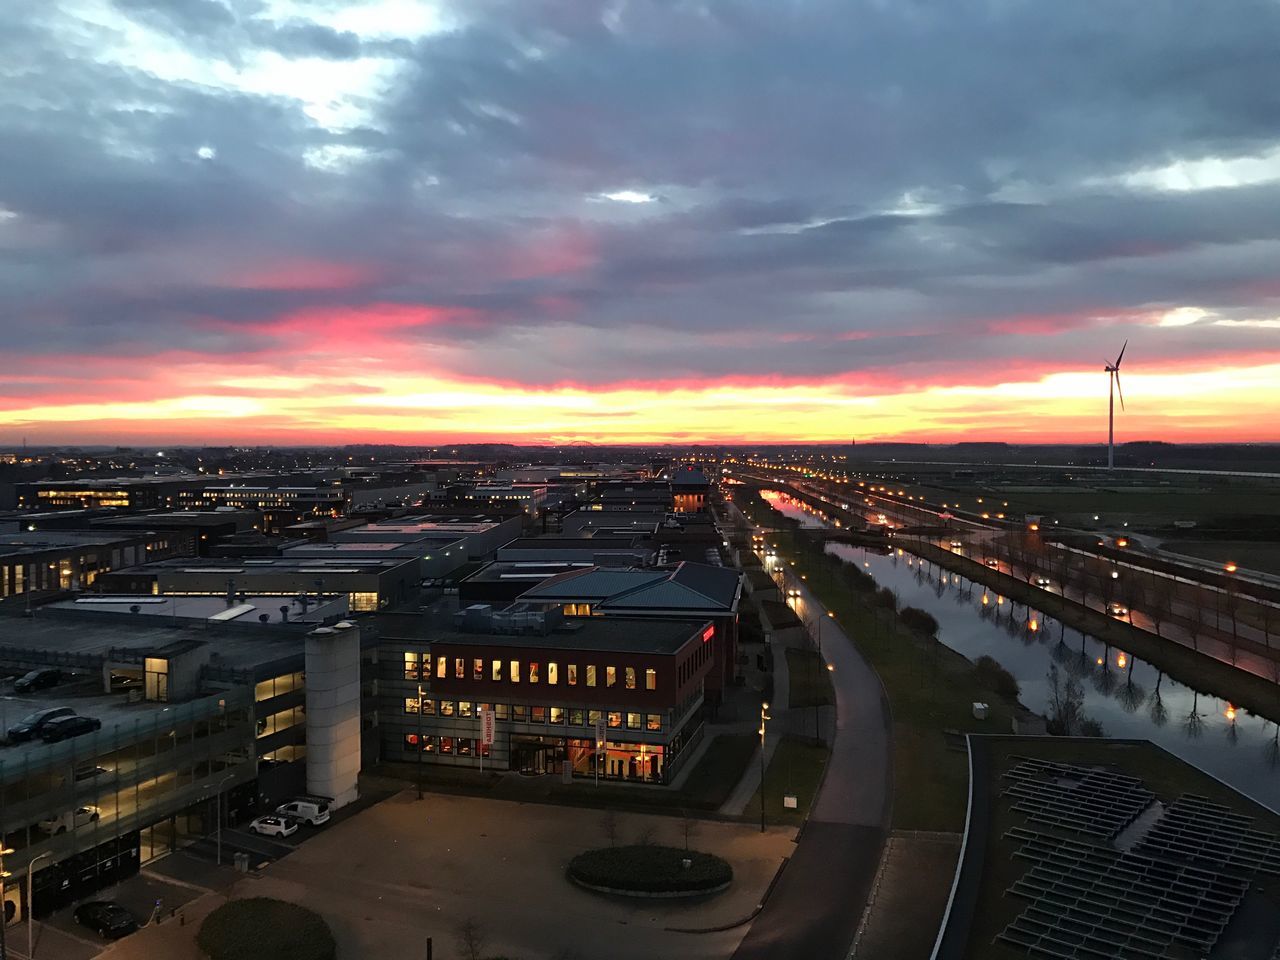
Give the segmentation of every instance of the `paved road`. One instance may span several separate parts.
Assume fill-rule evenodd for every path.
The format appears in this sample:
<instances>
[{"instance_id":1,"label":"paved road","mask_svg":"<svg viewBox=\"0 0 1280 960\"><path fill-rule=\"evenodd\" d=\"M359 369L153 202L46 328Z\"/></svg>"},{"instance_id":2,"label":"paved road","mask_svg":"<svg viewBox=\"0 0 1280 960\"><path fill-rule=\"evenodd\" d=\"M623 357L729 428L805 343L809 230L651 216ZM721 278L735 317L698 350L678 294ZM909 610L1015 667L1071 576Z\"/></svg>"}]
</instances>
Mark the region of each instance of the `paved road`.
<instances>
[{"instance_id":1,"label":"paved road","mask_svg":"<svg viewBox=\"0 0 1280 960\"><path fill-rule=\"evenodd\" d=\"M735 960L828 960L845 960L860 921L888 831L892 795L889 716L879 679L837 623L827 619L822 629L823 655L834 668L833 677L836 700L836 731L825 781L788 866L766 904L735 953ZM802 583L803 601L808 610L825 619L827 611Z\"/></svg>"}]
</instances>

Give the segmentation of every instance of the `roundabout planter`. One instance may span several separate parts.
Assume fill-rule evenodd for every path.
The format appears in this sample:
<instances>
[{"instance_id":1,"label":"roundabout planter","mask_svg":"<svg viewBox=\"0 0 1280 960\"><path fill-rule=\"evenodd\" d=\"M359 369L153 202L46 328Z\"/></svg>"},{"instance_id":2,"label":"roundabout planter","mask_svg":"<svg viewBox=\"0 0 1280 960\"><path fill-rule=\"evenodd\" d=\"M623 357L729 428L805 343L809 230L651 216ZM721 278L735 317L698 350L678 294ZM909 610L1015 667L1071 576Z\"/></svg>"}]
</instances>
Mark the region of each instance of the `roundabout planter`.
<instances>
[{"instance_id":1,"label":"roundabout planter","mask_svg":"<svg viewBox=\"0 0 1280 960\"><path fill-rule=\"evenodd\" d=\"M587 851L573 858L566 870L568 878L577 885L598 892L639 898L687 898L707 896L721 892L729 887L733 878L732 867L721 858L710 854L662 846L638 845L603 848Z\"/></svg>"},{"instance_id":2,"label":"roundabout planter","mask_svg":"<svg viewBox=\"0 0 1280 960\"><path fill-rule=\"evenodd\" d=\"M327 923L315 912L289 902L263 897L230 900L205 917L197 936L197 943L203 955L210 960L335 960L336 945Z\"/></svg>"}]
</instances>

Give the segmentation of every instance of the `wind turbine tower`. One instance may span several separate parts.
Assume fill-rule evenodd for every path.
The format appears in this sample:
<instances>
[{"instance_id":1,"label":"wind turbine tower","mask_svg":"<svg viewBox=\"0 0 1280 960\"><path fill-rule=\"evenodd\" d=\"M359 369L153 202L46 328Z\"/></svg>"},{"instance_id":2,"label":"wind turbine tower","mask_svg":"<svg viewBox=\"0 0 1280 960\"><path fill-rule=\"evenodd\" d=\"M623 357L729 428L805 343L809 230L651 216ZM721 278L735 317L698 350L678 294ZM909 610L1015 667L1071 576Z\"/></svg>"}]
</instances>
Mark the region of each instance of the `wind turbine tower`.
<instances>
[{"instance_id":1,"label":"wind turbine tower","mask_svg":"<svg viewBox=\"0 0 1280 960\"><path fill-rule=\"evenodd\" d=\"M1109 405L1108 452L1108 469L1114 469L1114 409L1116 394L1119 394L1122 410L1124 410L1124 401L1119 377L1120 367L1127 344L1127 339L1114 363L1106 362L1104 370L1109 373L1110 382Z\"/></svg>"}]
</instances>

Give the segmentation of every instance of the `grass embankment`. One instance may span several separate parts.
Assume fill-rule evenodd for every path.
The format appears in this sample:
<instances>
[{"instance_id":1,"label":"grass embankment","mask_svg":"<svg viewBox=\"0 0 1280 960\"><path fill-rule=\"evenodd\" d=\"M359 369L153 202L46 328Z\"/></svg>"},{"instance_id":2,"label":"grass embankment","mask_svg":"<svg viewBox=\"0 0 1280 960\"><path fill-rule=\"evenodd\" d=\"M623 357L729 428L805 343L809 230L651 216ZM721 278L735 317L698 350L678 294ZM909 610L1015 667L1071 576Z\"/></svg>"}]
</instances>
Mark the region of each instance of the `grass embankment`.
<instances>
[{"instance_id":1,"label":"grass embankment","mask_svg":"<svg viewBox=\"0 0 1280 960\"><path fill-rule=\"evenodd\" d=\"M766 820L771 824L801 824L807 815L818 789L830 751L828 747L816 745L809 740L787 736L780 741L767 767L764 784L765 808ZM748 820L757 820L760 815L761 791L757 790L745 809L742 817ZM785 807L784 798L789 795L797 797L797 805L795 809Z\"/></svg>"},{"instance_id":2,"label":"grass embankment","mask_svg":"<svg viewBox=\"0 0 1280 960\"><path fill-rule=\"evenodd\" d=\"M1280 576L1280 543L1259 542L1236 540L1171 540L1161 543L1161 549L1207 560L1224 563L1235 562L1242 571L1254 570Z\"/></svg>"},{"instance_id":3,"label":"grass embankment","mask_svg":"<svg viewBox=\"0 0 1280 960\"><path fill-rule=\"evenodd\" d=\"M789 529L779 529L768 538L830 610L880 676L889 697L892 714L894 793L892 826L896 829L962 831L967 797L967 759L958 738L948 738L948 731L992 733L1010 731L1017 704L1000 698L970 661L933 640L915 637L887 612L875 613L873 594L852 589L842 562ZM770 526L783 527L772 510L766 518L762 501L745 496L743 508ZM972 705L976 700L990 704L989 719L980 722L972 717Z\"/></svg>"},{"instance_id":4,"label":"grass embankment","mask_svg":"<svg viewBox=\"0 0 1280 960\"><path fill-rule=\"evenodd\" d=\"M788 707L795 708L830 704L834 700L830 677L825 664L816 651L788 648L786 653L789 676Z\"/></svg>"}]
</instances>

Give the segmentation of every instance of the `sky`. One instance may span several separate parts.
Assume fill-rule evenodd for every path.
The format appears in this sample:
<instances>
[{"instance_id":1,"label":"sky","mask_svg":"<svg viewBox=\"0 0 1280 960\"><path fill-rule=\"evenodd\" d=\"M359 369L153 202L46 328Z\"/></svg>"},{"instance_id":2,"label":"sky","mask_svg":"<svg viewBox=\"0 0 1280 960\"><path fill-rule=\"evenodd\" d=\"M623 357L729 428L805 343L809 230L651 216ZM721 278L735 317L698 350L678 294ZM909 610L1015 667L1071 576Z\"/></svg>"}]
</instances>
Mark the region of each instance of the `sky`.
<instances>
[{"instance_id":1,"label":"sky","mask_svg":"<svg viewBox=\"0 0 1280 960\"><path fill-rule=\"evenodd\" d=\"M945 0L21 0L0 5L0 443L330 443L969 440L1104 442L1111 361L1127 341L1116 439L1280 441L1280 85L1275 84L1277 0Z\"/></svg>"}]
</instances>

